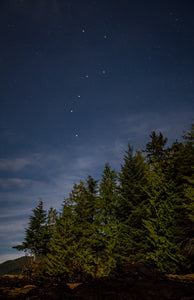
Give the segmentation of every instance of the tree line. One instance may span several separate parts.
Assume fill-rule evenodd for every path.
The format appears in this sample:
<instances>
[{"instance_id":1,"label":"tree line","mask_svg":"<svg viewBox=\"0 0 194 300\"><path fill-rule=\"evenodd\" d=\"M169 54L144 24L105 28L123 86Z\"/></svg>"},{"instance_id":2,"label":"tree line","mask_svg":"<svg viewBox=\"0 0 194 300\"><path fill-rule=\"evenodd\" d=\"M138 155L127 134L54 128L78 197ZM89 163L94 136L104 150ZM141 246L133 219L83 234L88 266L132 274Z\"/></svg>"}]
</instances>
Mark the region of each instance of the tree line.
<instances>
[{"instance_id":1,"label":"tree line","mask_svg":"<svg viewBox=\"0 0 194 300\"><path fill-rule=\"evenodd\" d=\"M167 147L167 140L160 131L159 135L154 130L150 135L144 151L138 150L134 152L130 144L126 150L120 172L114 170L106 163L100 180L96 180L90 176L74 185L70 194L63 202L61 212L57 212L52 206L47 212L43 207L43 202L41 199L30 218L28 228L25 229L25 238L23 243L14 247L19 250L30 251L35 257L42 257L42 265L44 265L44 273L49 276L64 277L70 280L77 275L85 274L95 277L107 276L117 265L128 262L140 262L150 264L156 267L161 271L167 273L186 273L193 272L194 260L194 124L192 124L189 131L183 133L182 142L176 141Z\"/></svg>"}]
</instances>

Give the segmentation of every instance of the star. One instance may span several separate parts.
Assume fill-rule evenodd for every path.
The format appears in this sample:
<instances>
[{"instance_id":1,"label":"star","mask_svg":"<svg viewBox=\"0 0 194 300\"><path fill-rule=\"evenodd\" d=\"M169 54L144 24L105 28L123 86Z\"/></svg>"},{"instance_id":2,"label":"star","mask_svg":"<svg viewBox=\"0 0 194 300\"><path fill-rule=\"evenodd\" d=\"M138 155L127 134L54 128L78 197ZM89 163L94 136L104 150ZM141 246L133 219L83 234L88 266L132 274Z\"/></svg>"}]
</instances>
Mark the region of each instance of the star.
<instances>
[{"instance_id":1,"label":"star","mask_svg":"<svg viewBox=\"0 0 194 300\"><path fill-rule=\"evenodd\" d=\"M73 113L73 109L71 109L70 112Z\"/></svg>"},{"instance_id":2,"label":"star","mask_svg":"<svg viewBox=\"0 0 194 300\"><path fill-rule=\"evenodd\" d=\"M85 75L85 78L89 78L89 76L87 75Z\"/></svg>"},{"instance_id":3,"label":"star","mask_svg":"<svg viewBox=\"0 0 194 300\"><path fill-rule=\"evenodd\" d=\"M107 37L107 35L104 35L104 39L108 38Z\"/></svg>"},{"instance_id":4,"label":"star","mask_svg":"<svg viewBox=\"0 0 194 300\"><path fill-rule=\"evenodd\" d=\"M75 137L78 137L80 135L76 134L75 133Z\"/></svg>"},{"instance_id":5,"label":"star","mask_svg":"<svg viewBox=\"0 0 194 300\"><path fill-rule=\"evenodd\" d=\"M82 33L85 33L85 29L82 29Z\"/></svg>"},{"instance_id":6,"label":"star","mask_svg":"<svg viewBox=\"0 0 194 300\"><path fill-rule=\"evenodd\" d=\"M78 95L76 96L79 98L82 96Z\"/></svg>"},{"instance_id":7,"label":"star","mask_svg":"<svg viewBox=\"0 0 194 300\"><path fill-rule=\"evenodd\" d=\"M104 75L107 73L106 70L103 69L102 72L103 76Z\"/></svg>"}]
</instances>

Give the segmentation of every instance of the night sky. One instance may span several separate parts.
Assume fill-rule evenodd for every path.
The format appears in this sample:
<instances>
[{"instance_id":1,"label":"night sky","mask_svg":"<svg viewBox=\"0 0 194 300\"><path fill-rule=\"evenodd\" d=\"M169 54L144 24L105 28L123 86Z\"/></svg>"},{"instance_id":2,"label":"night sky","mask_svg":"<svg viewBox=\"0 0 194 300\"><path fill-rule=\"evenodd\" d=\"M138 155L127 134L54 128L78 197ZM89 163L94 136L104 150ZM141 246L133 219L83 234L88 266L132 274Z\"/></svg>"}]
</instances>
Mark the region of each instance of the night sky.
<instances>
[{"instance_id":1,"label":"night sky","mask_svg":"<svg viewBox=\"0 0 194 300\"><path fill-rule=\"evenodd\" d=\"M194 0L181 1L149 0L100 0L94 1L82 0L0 0L0 199L1 211L0 220L1 224L0 239L0 262L24 255L11 247L22 242L32 209L37 205L40 197L44 202L46 209L52 206L59 210L64 199L72 189L74 183L78 183L80 179L85 179L89 174L99 179L106 162L119 171L123 156L129 141L134 148L145 148L152 130L161 131L170 144L177 139L181 140L182 130L188 130L193 121L194 103Z\"/></svg>"}]
</instances>

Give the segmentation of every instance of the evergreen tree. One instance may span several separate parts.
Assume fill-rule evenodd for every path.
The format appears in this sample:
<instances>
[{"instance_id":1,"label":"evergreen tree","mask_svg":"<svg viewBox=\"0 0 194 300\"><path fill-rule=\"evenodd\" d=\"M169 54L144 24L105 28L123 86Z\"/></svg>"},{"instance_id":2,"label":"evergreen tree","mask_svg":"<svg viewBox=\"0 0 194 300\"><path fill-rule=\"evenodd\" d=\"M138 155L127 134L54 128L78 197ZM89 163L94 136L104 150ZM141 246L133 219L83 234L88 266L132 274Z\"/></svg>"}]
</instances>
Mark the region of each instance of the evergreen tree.
<instances>
[{"instance_id":1,"label":"evergreen tree","mask_svg":"<svg viewBox=\"0 0 194 300\"><path fill-rule=\"evenodd\" d=\"M117 212L119 220L124 222L128 217L130 214L133 207L131 199L133 198L133 188L132 190L131 185L133 186L134 165L133 162L133 150L129 143L128 145L128 149L124 157L124 163L121 167L121 173L119 173L119 177L118 179L120 184L119 195L118 209Z\"/></svg>"},{"instance_id":2,"label":"evergreen tree","mask_svg":"<svg viewBox=\"0 0 194 300\"><path fill-rule=\"evenodd\" d=\"M189 132L184 133L183 142L174 142L170 148L164 150L167 140L160 132L158 136L154 130L150 135L151 141L146 144L147 161L139 150L133 155L133 150L129 143L118 178L115 170L111 170L110 165L106 163L100 183L89 176L86 180L74 185L69 197L64 202L62 212L59 216L52 206L47 213L43 208L43 203L40 199L38 206L33 210L33 214L30 218L29 225L25 230L26 235L23 243L14 247L19 250L32 251L35 260L37 256L46 255L46 273L51 276L64 277L68 280L82 280L84 273L97 277L108 275L113 268L118 264L126 261L131 262L136 261L150 263L163 272L193 271L194 245L194 149L194 123Z\"/></svg>"},{"instance_id":3,"label":"evergreen tree","mask_svg":"<svg viewBox=\"0 0 194 300\"><path fill-rule=\"evenodd\" d=\"M146 144L146 150L143 152L146 152L147 157L149 162L152 163L154 160L160 162L164 156L165 154L164 146L165 146L167 142L167 138L164 138L162 133L161 132L157 135L155 131L153 131L150 135L151 141Z\"/></svg>"},{"instance_id":4,"label":"evergreen tree","mask_svg":"<svg viewBox=\"0 0 194 300\"><path fill-rule=\"evenodd\" d=\"M167 181L160 167L157 163L152 165L147 172L147 179L148 181L146 191L148 198L149 203L146 208L146 217L143 222L146 229L146 237L149 247L146 253L146 261L154 265L160 270L164 272L168 272L173 273L177 271L183 258L180 253L180 246L177 242L176 221L177 223L177 196L174 192L174 186L173 182Z\"/></svg>"},{"instance_id":5,"label":"evergreen tree","mask_svg":"<svg viewBox=\"0 0 194 300\"><path fill-rule=\"evenodd\" d=\"M119 175L119 181L120 185L119 190L119 194L117 206L117 216L119 223L119 232L120 236L119 240L120 244L120 251L122 254L124 260L135 261L144 259L143 258L146 247L145 239L144 230L142 223L142 218L144 217L145 213L146 195L144 190L144 186L146 183L146 175L145 177L146 164L142 155L140 151L137 151L133 157L133 152L132 147L128 143L128 149L124 158L124 162L121 167L121 171Z\"/></svg>"},{"instance_id":6,"label":"evergreen tree","mask_svg":"<svg viewBox=\"0 0 194 300\"><path fill-rule=\"evenodd\" d=\"M85 272L95 277L97 276L99 261L98 253L99 247L99 243L97 225L96 209L98 200L98 182L89 175L85 183L81 182L79 188L79 193L77 194L74 193L74 199L75 205L74 209L75 217L75 230L77 241L77 249L78 247L77 256L77 264L82 266Z\"/></svg>"},{"instance_id":7,"label":"evergreen tree","mask_svg":"<svg viewBox=\"0 0 194 300\"><path fill-rule=\"evenodd\" d=\"M48 211L46 221L45 227L47 235L47 245L48 247L49 245L49 243L52 237L55 230L56 222L58 218L58 214L56 210L52 207L50 207L50 209ZM47 252L49 251L47 247Z\"/></svg>"},{"instance_id":8,"label":"evergreen tree","mask_svg":"<svg viewBox=\"0 0 194 300\"><path fill-rule=\"evenodd\" d=\"M34 209L33 210L33 214L30 218L29 225L25 230L26 233L24 242L20 245L15 246L12 248L14 248L20 251L20 250L24 250L25 251L30 250L34 256L35 261L37 256L45 255L47 250L48 238L48 233L45 226L46 222L46 217L47 213L46 212L43 208L43 202L44 201L40 200L38 206Z\"/></svg>"},{"instance_id":9,"label":"evergreen tree","mask_svg":"<svg viewBox=\"0 0 194 300\"><path fill-rule=\"evenodd\" d=\"M192 178L188 178L188 184L185 185L185 190L184 190L186 202L185 200L183 204L184 214L185 219L184 227L182 227L182 238L184 247L183 250L185 255L186 255L188 262L187 268L187 272L194 272L194 176L193 174Z\"/></svg>"},{"instance_id":10,"label":"evergreen tree","mask_svg":"<svg viewBox=\"0 0 194 300\"><path fill-rule=\"evenodd\" d=\"M76 242L74 234L74 222L73 209L72 205L67 198L64 202L61 216L57 218L53 232L52 238L49 244L49 251L47 255L46 266L46 273L51 276L58 277L63 277L67 279L67 280L71 280L76 268L75 263L75 258L77 249L76 248Z\"/></svg>"},{"instance_id":11,"label":"evergreen tree","mask_svg":"<svg viewBox=\"0 0 194 300\"><path fill-rule=\"evenodd\" d=\"M58 216L56 209L55 209L52 207L50 207L50 208L47 215L47 225L53 227L54 227L54 226L56 222L56 220Z\"/></svg>"},{"instance_id":12,"label":"evergreen tree","mask_svg":"<svg viewBox=\"0 0 194 300\"><path fill-rule=\"evenodd\" d=\"M193 262L192 264L193 256L193 245L194 227L193 222L191 216L191 212L193 208L193 200L192 196L193 188L194 180L193 182L194 166L194 124L192 124L189 132L184 132L183 139L182 143L175 142L169 150L168 156L166 160L165 168L165 172L167 179L173 181L174 183L176 193L178 193L179 200L178 219L177 226L176 230L178 231L178 242L182 244L182 253L185 258L185 265L183 271L186 272L190 272L193 268Z\"/></svg>"},{"instance_id":13,"label":"evergreen tree","mask_svg":"<svg viewBox=\"0 0 194 300\"><path fill-rule=\"evenodd\" d=\"M116 209L116 204L118 191L117 180L117 175L115 171L116 170L111 170L110 165L106 162L105 167L102 175L102 179L100 183L99 191L100 207L99 206L100 211L101 221L103 225L104 225L108 224L110 220L114 220L115 219Z\"/></svg>"},{"instance_id":14,"label":"evergreen tree","mask_svg":"<svg viewBox=\"0 0 194 300\"><path fill-rule=\"evenodd\" d=\"M179 169L179 176L180 188L179 188L181 199L181 205L180 209L181 213L181 217L179 221L180 237L183 243L183 253L186 255L188 262L186 270L187 271L193 272L194 268L194 262L193 264L194 258L194 123L190 126L190 131L184 133L183 137L185 141L184 146L180 154L182 164Z\"/></svg>"},{"instance_id":15,"label":"evergreen tree","mask_svg":"<svg viewBox=\"0 0 194 300\"><path fill-rule=\"evenodd\" d=\"M108 162L105 166L99 188L99 201L97 218L98 222L98 234L101 247L98 249L100 250L98 254L101 260L101 274L108 275L109 273L116 265L118 253L117 254L118 232L118 226L116 216L116 205L118 193L117 179L117 175L114 169L112 171Z\"/></svg>"}]
</instances>

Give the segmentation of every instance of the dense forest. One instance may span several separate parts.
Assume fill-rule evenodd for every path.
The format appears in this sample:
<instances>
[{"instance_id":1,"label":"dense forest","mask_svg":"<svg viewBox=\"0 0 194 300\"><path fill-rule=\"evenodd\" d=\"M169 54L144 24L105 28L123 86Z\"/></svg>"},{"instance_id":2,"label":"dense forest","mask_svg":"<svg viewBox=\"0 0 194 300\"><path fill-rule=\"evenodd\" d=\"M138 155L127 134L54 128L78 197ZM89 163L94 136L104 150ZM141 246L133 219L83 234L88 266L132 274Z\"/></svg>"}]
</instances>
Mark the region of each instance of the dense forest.
<instances>
[{"instance_id":1,"label":"dense forest","mask_svg":"<svg viewBox=\"0 0 194 300\"><path fill-rule=\"evenodd\" d=\"M117 265L127 262L140 262L152 265L166 273L186 273L193 272L194 262L194 122L188 132L184 132L180 143L177 139L171 146L167 146L167 140L160 131L158 135L154 130L151 134L144 150L134 151L129 143L126 150L120 172L111 169L110 165L106 163L100 180L96 180L90 176L74 185L69 197L63 201L61 212L57 212L52 206L47 212L43 207L43 203L41 199L30 218L28 226L25 230L25 238L23 243L14 247L19 250L24 250L33 254L35 259L41 257L39 267L47 276L67 278L69 280L78 276L84 276L99 277L108 275Z\"/></svg>"}]
</instances>

